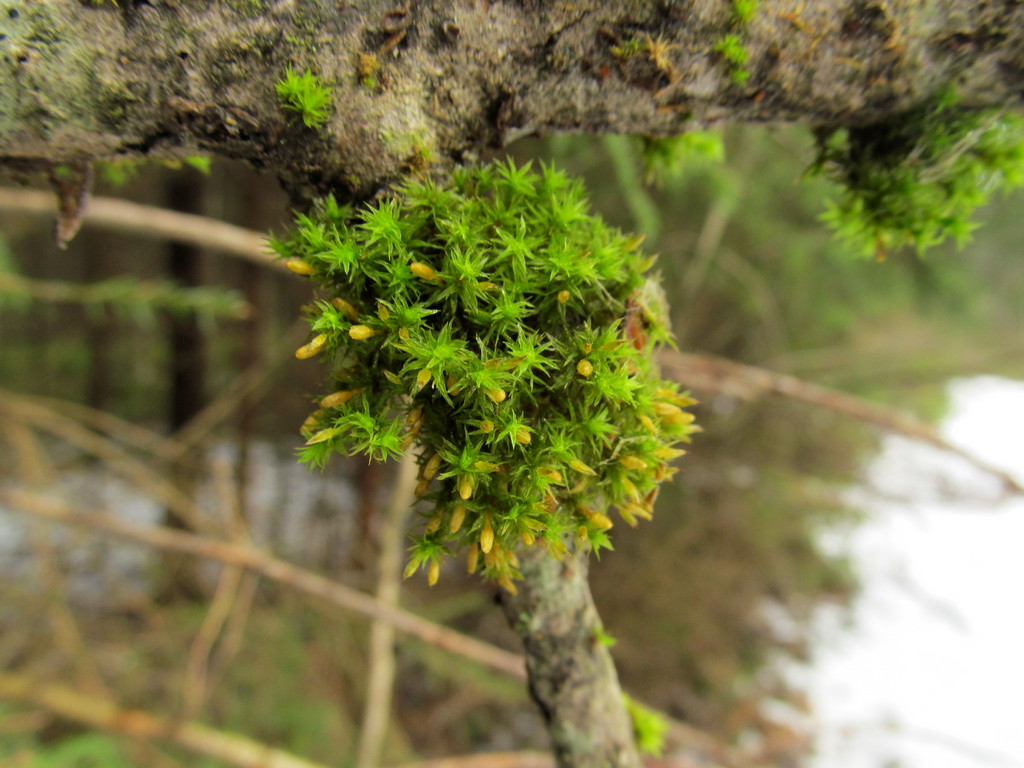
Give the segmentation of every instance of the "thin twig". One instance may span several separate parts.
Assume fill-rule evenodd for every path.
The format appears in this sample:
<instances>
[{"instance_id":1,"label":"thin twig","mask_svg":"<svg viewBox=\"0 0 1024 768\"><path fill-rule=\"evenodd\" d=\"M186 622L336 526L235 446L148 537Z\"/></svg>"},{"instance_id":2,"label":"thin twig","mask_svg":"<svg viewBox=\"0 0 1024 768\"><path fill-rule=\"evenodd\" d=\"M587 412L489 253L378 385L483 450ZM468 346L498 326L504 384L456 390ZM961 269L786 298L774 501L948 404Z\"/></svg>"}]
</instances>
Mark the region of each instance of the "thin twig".
<instances>
[{"instance_id":1,"label":"thin twig","mask_svg":"<svg viewBox=\"0 0 1024 768\"><path fill-rule=\"evenodd\" d=\"M181 718L187 720L198 714L205 701L208 688L208 669L212 649L226 622L233 611L243 574L243 569L238 566L224 565L222 572L205 618L190 647L186 663L184 684L183 688Z\"/></svg>"},{"instance_id":2,"label":"thin twig","mask_svg":"<svg viewBox=\"0 0 1024 768\"><path fill-rule=\"evenodd\" d=\"M285 269L269 251L266 235L202 216L182 213L108 197L92 197L84 217L85 224L156 238L166 239L220 251L253 262L276 269ZM56 201L52 193L37 190L0 188L0 210L39 215L56 214Z\"/></svg>"},{"instance_id":3,"label":"thin twig","mask_svg":"<svg viewBox=\"0 0 1024 768\"><path fill-rule=\"evenodd\" d=\"M237 734L224 732L193 722L164 719L144 711L123 709L108 699L86 695L79 691L28 676L0 672L0 697L41 707L63 718L99 729L121 733L137 738L168 741L197 753L218 759L239 768L327 768L321 764L312 762Z\"/></svg>"},{"instance_id":4,"label":"thin twig","mask_svg":"<svg viewBox=\"0 0 1024 768\"><path fill-rule=\"evenodd\" d=\"M95 660L90 653L69 603L65 579L51 535L51 524L43 520L33 519L29 527L29 536L41 582L46 585L46 613L56 647L74 663L79 685L93 692L103 694L108 692ZM17 458L19 473L30 486L41 490L56 487L56 472L39 443L37 435L20 419L11 419L6 423L8 440Z\"/></svg>"},{"instance_id":5,"label":"thin twig","mask_svg":"<svg viewBox=\"0 0 1024 768\"><path fill-rule=\"evenodd\" d=\"M83 450L102 459L112 468L171 509L194 530L208 530L210 526L205 514L190 497L183 493L161 473L131 455L111 440L86 428L76 421L40 406L30 404L26 400L17 398L10 399L0 391L0 410L6 410L10 419L23 421L76 445Z\"/></svg>"},{"instance_id":6,"label":"thin twig","mask_svg":"<svg viewBox=\"0 0 1024 768\"><path fill-rule=\"evenodd\" d=\"M187 553L239 566L348 610L391 624L397 629L431 644L517 678L525 680L525 669L522 657L429 621L401 609L380 604L375 598L302 568L278 559L249 545L221 541L203 535L174 530L165 527L143 525L117 518L95 510L78 511L40 495L13 489L0 489L0 504L63 523L84 526L155 547Z\"/></svg>"},{"instance_id":7,"label":"thin twig","mask_svg":"<svg viewBox=\"0 0 1024 768\"><path fill-rule=\"evenodd\" d=\"M1007 494L1024 494L1024 486L1010 474L946 440L931 426L909 414L876 404L859 397L783 374L710 356L667 350L660 354L660 365L668 375L686 386L730 395L745 400L753 400L766 395L782 396L831 410L959 456L974 466L999 480Z\"/></svg>"},{"instance_id":8,"label":"thin twig","mask_svg":"<svg viewBox=\"0 0 1024 768\"><path fill-rule=\"evenodd\" d=\"M395 667L394 650L395 628L389 623L375 619L371 628L369 648L369 672L367 676L366 695L357 757L356 768L376 768L379 764L390 718ZM413 493L417 463L412 453L405 456L400 464L392 495L380 531L380 544L376 598L381 605L396 607L399 600L401 565L405 527L414 499Z\"/></svg>"}]
</instances>

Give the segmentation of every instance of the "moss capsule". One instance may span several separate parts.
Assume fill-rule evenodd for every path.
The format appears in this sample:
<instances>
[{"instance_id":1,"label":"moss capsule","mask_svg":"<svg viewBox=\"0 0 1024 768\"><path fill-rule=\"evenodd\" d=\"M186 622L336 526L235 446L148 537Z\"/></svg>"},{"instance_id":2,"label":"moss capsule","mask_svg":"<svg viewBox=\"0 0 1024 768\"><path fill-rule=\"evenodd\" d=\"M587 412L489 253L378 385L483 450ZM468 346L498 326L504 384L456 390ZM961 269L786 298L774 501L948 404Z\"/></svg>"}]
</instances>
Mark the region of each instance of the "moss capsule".
<instances>
[{"instance_id":1,"label":"moss capsule","mask_svg":"<svg viewBox=\"0 0 1024 768\"><path fill-rule=\"evenodd\" d=\"M365 325L352 325L349 330L349 336L355 340L364 340L374 336L379 332Z\"/></svg>"},{"instance_id":2,"label":"moss capsule","mask_svg":"<svg viewBox=\"0 0 1024 768\"><path fill-rule=\"evenodd\" d=\"M362 392L365 388L361 387L353 390L339 391L335 392L324 397L320 403L323 408L331 408L348 402L353 397Z\"/></svg>"},{"instance_id":3,"label":"moss capsule","mask_svg":"<svg viewBox=\"0 0 1024 768\"><path fill-rule=\"evenodd\" d=\"M452 510L449 522L449 531L453 533L457 532L461 527L464 521L467 512L465 505L457 504Z\"/></svg>"},{"instance_id":4,"label":"moss capsule","mask_svg":"<svg viewBox=\"0 0 1024 768\"><path fill-rule=\"evenodd\" d=\"M491 553L495 538L493 529L490 522L490 517L489 514L479 537L479 542L480 550L485 554Z\"/></svg>"},{"instance_id":5,"label":"moss capsule","mask_svg":"<svg viewBox=\"0 0 1024 768\"><path fill-rule=\"evenodd\" d=\"M310 275L315 272L315 268L308 262L299 258L290 258L285 261L285 266L294 273L301 275Z\"/></svg>"},{"instance_id":6,"label":"moss capsule","mask_svg":"<svg viewBox=\"0 0 1024 768\"><path fill-rule=\"evenodd\" d=\"M440 280L440 277L436 274L435 270L428 265L421 262L413 262L408 266L415 276L425 280Z\"/></svg>"},{"instance_id":7,"label":"moss capsule","mask_svg":"<svg viewBox=\"0 0 1024 768\"><path fill-rule=\"evenodd\" d=\"M306 359L314 356L320 352L325 346L329 337L325 334L319 334L313 338L310 342L296 350L295 357L299 359Z\"/></svg>"},{"instance_id":8,"label":"moss capsule","mask_svg":"<svg viewBox=\"0 0 1024 768\"><path fill-rule=\"evenodd\" d=\"M586 359L582 359L577 363L576 369L579 375L586 378L592 375L594 371L592 363Z\"/></svg>"}]
</instances>

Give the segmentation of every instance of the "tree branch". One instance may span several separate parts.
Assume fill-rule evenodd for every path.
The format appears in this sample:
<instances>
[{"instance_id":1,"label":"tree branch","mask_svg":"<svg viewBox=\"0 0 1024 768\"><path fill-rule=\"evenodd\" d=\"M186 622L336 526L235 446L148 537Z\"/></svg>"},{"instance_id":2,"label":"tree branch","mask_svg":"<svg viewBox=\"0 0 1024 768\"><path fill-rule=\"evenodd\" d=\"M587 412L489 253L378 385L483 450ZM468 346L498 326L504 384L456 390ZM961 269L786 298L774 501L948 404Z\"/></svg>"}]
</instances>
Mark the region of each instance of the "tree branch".
<instances>
[{"instance_id":1,"label":"tree branch","mask_svg":"<svg viewBox=\"0 0 1024 768\"><path fill-rule=\"evenodd\" d=\"M228 542L164 527L142 525L114 517L95 510L76 511L58 502L33 493L11 489L0 489L0 504L65 524L80 525L147 545L213 559L229 565L237 565L337 606L392 625L397 629L438 647L451 651L490 668L521 679L525 677L525 669L520 656L429 621L396 607L384 605L374 598L307 570L278 559L249 545Z\"/></svg>"},{"instance_id":2,"label":"tree branch","mask_svg":"<svg viewBox=\"0 0 1024 768\"><path fill-rule=\"evenodd\" d=\"M558 562L540 547L525 548L520 557L523 580L517 583L518 594L503 596L503 605L509 623L523 641L526 654L530 693L547 723L557 763L562 768L637 768L641 765L614 665L607 648L600 641L602 626L592 599L587 578L587 552L577 552Z\"/></svg>"},{"instance_id":3,"label":"tree branch","mask_svg":"<svg viewBox=\"0 0 1024 768\"><path fill-rule=\"evenodd\" d=\"M1020 103L1024 87L1024 7L1019 3L979 3L975 0L806 2L762 0L754 17L738 29L728 3L712 0L673 4L587 0L575 3L453 3L431 0L404 5L384 0L339 5L325 0L268 0L258 3L83 3L76 0L41 0L8 4L14 12L0 19L5 77L0 80L0 163L17 170L94 157L212 152L273 170L297 191L335 188L362 197L431 157L444 165L529 133L563 131L667 135L718 122L798 121L821 124L862 124L900 113L951 81L976 105ZM299 72L310 69L333 88L332 110L325 125L312 129L281 106L274 86L291 64ZM748 78L738 78L715 46L732 33L746 53Z\"/></svg>"},{"instance_id":4,"label":"tree branch","mask_svg":"<svg viewBox=\"0 0 1024 768\"><path fill-rule=\"evenodd\" d=\"M697 389L723 393L745 400L753 400L766 395L782 396L831 410L959 456L977 468L999 480L1007 494L1024 495L1024 486L1010 474L946 440L931 426L909 414L879 405L859 397L783 374L711 356L665 350L660 354L660 362L665 373L684 385Z\"/></svg>"},{"instance_id":5,"label":"tree branch","mask_svg":"<svg viewBox=\"0 0 1024 768\"><path fill-rule=\"evenodd\" d=\"M286 268L269 252L266 233L256 232L203 216L178 212L155 206L144 205L111 197L91 197L82 223L152 238L159 238L216 250L259 264L281 270ZM35 215L50 215L57 213L57 200L52 193L31 189L0 188L0 210Z\"/></svg>"}]
</instances>

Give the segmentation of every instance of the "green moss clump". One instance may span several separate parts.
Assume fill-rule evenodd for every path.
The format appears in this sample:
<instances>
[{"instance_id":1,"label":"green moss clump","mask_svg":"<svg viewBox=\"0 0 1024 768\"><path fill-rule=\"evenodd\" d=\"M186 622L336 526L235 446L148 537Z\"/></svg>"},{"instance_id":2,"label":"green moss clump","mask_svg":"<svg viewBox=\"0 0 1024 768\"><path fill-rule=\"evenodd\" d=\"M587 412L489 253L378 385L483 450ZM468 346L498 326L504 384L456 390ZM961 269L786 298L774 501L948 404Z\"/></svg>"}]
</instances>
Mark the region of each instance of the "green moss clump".
<instances>
[{"instance_id":1,"label":"green moss clump","mask_svg":"<svg viewBox=\"0 0 1024 768\"><path fill-rule=\"evenodd\" d=\"M319 77L307 69L300 75L289 65L284 78L276 83L276 89L283 108L297 113L307 127L316 128L322 125L327 121L332 104L332 95L330 87L326 86Z\"/></svg>"},{"instance_id":2,"label":"green moss clump","mask_svg":"<svg viewBox=\"0 0 1024 768\"><path fill-rule=\"evenodd\" d=\"M416 496L429 502L425 525L412 548L407 576L424 566L433 584L442 558L464 548L469 550L469 567L513 590L519 546L541 546L560 557L572 537L596 550L607 547L612 507L629 524L650 516L659 483L674 474L669 462L682 453L674 446L697 429L685 407L694 402L657 376L652 357L653 345L668 341L660 290L645 273L653 260L639 252L640 237L627 237L590 213L581 184L546 166L538 173L511 163L455 172L450 183L410 182L390 198L357 210L326 198L308 215L299 215L289 236L272 242L291 270L309 276L324 292L309 314L314 338L296 353L300 359L318 354L331 361L332 389L304 425L303 460L321 466L334 451L385 459L419 445L420 481Z\"/></svg>"},{"instance_id":3,"label":"green moss clump","mask_svg":"<svg viewBox=\"0 0 1024 768\"><path fill-rule=\"evenodd\" d=\"M975 208L986 203L996 191L1024 184L1024 120L1020 115L998 111L975 111L961 107L952 91L945 91L930 103L881 123L855 128L832 129L818 132L819 155L811 170L822 173L840 185L839 198L830 202L823 218L858 254L883 258L888 252L905 245L914 245L920 253L952 236L962 246L976 225L971 220Z\"/></svg>"}]
</instances>

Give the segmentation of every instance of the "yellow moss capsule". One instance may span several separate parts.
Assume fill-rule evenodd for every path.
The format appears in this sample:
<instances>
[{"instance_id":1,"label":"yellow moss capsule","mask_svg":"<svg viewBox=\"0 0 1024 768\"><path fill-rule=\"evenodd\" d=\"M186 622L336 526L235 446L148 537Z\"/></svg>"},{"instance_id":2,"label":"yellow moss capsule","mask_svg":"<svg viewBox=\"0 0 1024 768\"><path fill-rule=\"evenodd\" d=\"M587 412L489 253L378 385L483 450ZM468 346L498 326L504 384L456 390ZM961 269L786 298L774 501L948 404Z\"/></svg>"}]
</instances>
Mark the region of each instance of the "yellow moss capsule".
<instances>
[{"instance_id":1,"label":"yellow moss capsule","mask_svg":"<svg viewBox=\"0 0 1024 768\"><path fill-rule=\"evenodd\" d=\"M353 390L335 392L324 397L321 401L322 408L331 408L348 402L353 397L362 392L365 388L361 387Z\"/></svg>"},{"instance_id":2,"label":"yellow moss capsule","mask_svg":"<svg viewBox=\"0 0 1024 768\"><path fill-rule=\"evenodd\" d=\"M612 521L605 515L585 507L580 507L579 510L592 524L602 530L607 530L613 527Z\"/></svg>"},{"instance_id":3,"label":"yellow moss capsule","mask_svg":"<svg viewBox=\"0 0 1024 768\"><path fill-rule=\"evenodd\" d=\"M623 520L631 527L636 527L638 523L636 519L626 507L620 507L618 511Z\"/></svg>"},{"instance_id":4,"label":"yellow moss capsule","mask_svg":"<svg viewBox=\"0 0 1024 768\"><path fill-rule=\"evenodd\" d=\"M399 337L403 340L408 340L410 337L410 332L404 327L398 328L398 333Z\"/></svg>"},{"instance_id":5,"label":"yellow moss capsule","mask_svg":"<svg viewBox=\"0 0 1024 768\"><path fill-rule=\"evenodd\" d=\"M372 337L379 332L365 325L352 325L349 330L349 336L355 340L364 340Z\"/></svg>"},{"instance_id":6,"label":"yellow moss capsule","mask_svg":"<svg viewBox=\"0 0 1024 768\"><path fill-rule=\"evenodd\" d=\"M524 545L528 547L531 546L535 543L535 537L533 533L529 531L523 531L520 537Z\"/></svg>"},{"instance_id":7,"label":"yellow moss capsule","mask_svg":"<svg viewBox=\"0 0 1024 768\"><path fill-rule=\"evenodd\" d=\"M574 459L569 462L569 466L574 470L581 473L592 476L596 476L597 472L581 461Z\"/></svg>"},{"instance_id":8,"label":"yellow moss capsule","mask_svg":"<svg viewBox=\"0 0 1024 768\"><path fill-rule=\"evenodd\" d=\"M336 428L327 428L316 433L306 441L305 445L312 445L324 442L336 436L340 430Z\"/></svg>"},{"instance_id":9,"label":"yellow moss capsule","mask_svg":"<svg viewBox=\"0 0 1024 768\"><path fill-rule=\"evenodd\" d=\"M488 291L494 291L501 290L499 286L492 282L486 281L481 281L477 283L477 287L481 290Z\"/></svg>"},{"instance_id":10,"label":"yellow moss capsule","mask_svg":"<svg viewBox=\"0 0 1024 768\"><path fill-rule=\"evenodd\" d=\"M380 320L385 322L390 318L390 313L386 306L382 304L378 304L377 314Z\"/></svg>"},{"instance_id":11,"label":"yellow moss capsule","mask_svg":"<svg viewBox=\"0 0 1024 768\"><path fill-rule=\"evenodd\" d=\"M480 550L485 554L490 553L494 544L494 540L495 538L493 529L490 523L490 516L488 515L485 525L481 531L479 539Z\"/></svg>"},{"instance_id":12,"label":"yellow moss capsule","mask_svg":"<svg viewBox=\"0 0 1024 768\"><path fill-rule=\"evenodd\" d=\"M414 495L417 497L422 497L427 493L429 489L430 481L421 479L417 484L414 490Z\"/></svg>"},{"instance_id":13,"label":"yellow moss capsule","mask_svg":"<svg viewBox=\"0 0 1024 768\"><path fill-rule=\"evenodd\" d=\"M331 303L334 307L340 311L350 320L354 323L358 318L358 314L354 306L342 298L339 297L332 300Z\"/></svg>"},{"instance_id":14,"label":"yellow moss capsule","mask_svg":"<svg viewBox=\"0 0 1024 768\"><path fill-rule=\"evenodd\" d=\"M408 266L415 276L425 280L440 280L434 269L428 265L421 262L413 262Z\"/></svg>"},{"instance_id":15,"label":"yellow moss capsule","mask_svg":"<svg viewBox=\"0 0 1024 768\"><path fill-rule=\"evenodd\" d=\"M559 303L564 304L568 302L570 298L570 293L566 290L561 290L557 295L557 299Z\"/></svg>"},{"instance_id":16,"label":"yellow moss capsule","mask_svg":"<svg viewBox=\"0 0 1024 768\"><path fill-rule=\"evenodd\" d=\"M536 470L536 474L542 477L544 477L556 483L563 483L563 475L558 471L548 467L541 467Z\"/></svg>"},{"instance_id":17,"label":"yellow moss capsule","mask_svg":"<svg viewBox=\"0 0 1024 768\"><path fill-rule=\"evenodd\" d=\"M427 522L424 527L424 532L429 535L439 530L443 519L442 513L438 510Z\"/></svg>"},{"instance_id":18,"label":"yellow moss capsule","mask_svg":"<svg viewBox=\"0 0 1024 768\"><path fill-rule=\"evenodd\" d=\"M452 510L449 522L449 531L453 533L457 532L461 527L464 521L466 514L466 507L460 504L455 506Z\"/></svg>"},{"instance_id":19,"label":"yellow moss capsule","mask_svg":"<svg viewBox=\"0 0 1024 768\"><path fill-rule=\"evenodd\" d=\"M327 413L322 409L318 409L310 414L304 421L299 430L303 431L311 429L319 424L319 420Z\"/></svg>"},{"instance_id":20,"label":"yellow moss capsule","mask_svg":"<svg viewBox=\"0 0 1024 768\"><path fill-rule=\"evenodd\" d=\"M487 397L496 403L502 402L506 399L507 395L504 390L499 388L500 389L490 389L486 391Z\"/></svg>"},{"instance_id":21,"label":"yellow moss capsule","mask_svg":"<svg viewBox=\"0 0 1024 768\"><path fill-rule=\"evenodd\" d=\"M625 507L631 515L647 520L651 520L653 517L651 510L640 504L627 504Z\"/></svg>"},{"instance_id":22,"label":"yellow moss capsule","mask_svg":"<svg viewBox=\"0 0 1024 768\"><path fill-rule=\"evenodd\" d=\"M592 344L589 342L587 342L583 345L582 350L584 354L590 354L592 350Z\"/></svg>"},{"instance_id":23,"label":"yellow moss capsule","mask_svg":"<svg viewBox=\"0 0 1024 768\"><path fill-rule=\"evenodd\" d=\"M489 569L494 567L500 560L501 549L496 544L491 550L483 554L484 563L485 567Z\"/></svg>"},{"instance_id":24,"label":"yellow moss capsule","mask_svg":"<svg viewBox=\"0 0 1024 768\"><path fill-rule=\"evenodd\" d=\"M440 564L439 560L433 559L429 562L427 577L428 586L434 586L438 582L440 573Z\"/></svg>"},{"instance_id":25,"label":"yellow moss capsule","mask_svg":"<svg viewBox=\"0 0 1024 768\"><path fill-rule=\"evenodd\" d=\"M410 560L407 564L404 571L403 576L404 579L408 579L415 574L419 567L418 562L414 560Z\"/></svg>"},{"instance_id":26,"label":"yellow moss capsule","mask_svg":"<svg viewBox=\"0 0 1024 768\"><path fill-rule=\"evenodd\" d=\"M667 446L661 446L653 451L654 456L664 461L670 461L687 453L685 450L671 448Z\"/></svg>"},{"instance_id":27,"label":"yellow moss capsule","mask_svg":"<svg viewBox=\"0 0 1024 768\"><path fill-rule=\"evenodd\" d=\"M480 431L486 434L492 433L495 428L495 425L493 421L489 420L485 420L480 422L479 427Z\"/></svg>"},{"instance_id":28,"label":"yellow moss capsule","mask_svg":"<svg viewBox=\"0 0 1024 768\"><path fill-rule=\"evenodd\" d=\"M468 500L472 496L473 490L473 484L472 479L468 476L463 476L459 479L458 486L459 496L464 500Z\"/></svg>"},{"instance_id":29,"label":"yellow moss capsule","mask_svg":"<svg viewBox=\"0 0 1024 768\"><path fill-rule=\"evenodd\" d=\"M315 337L307 344L297 349L294 356L299 359L306 359L314 356L320 352L326 345L328 338L326 334L320 334Z\"/></svg>"},{"instance_id":30,"label":"yellow moss capsule","mask_svg":"<svg viewBox=\"0 0 1024 768\"><path fill-rule=\"evenodd\" d=\"M429 369L425 368L420 370L417 376L417 391L421 390L431 381L432 375Z\"/></svg>"},{"instance_id":31,"label":"yellow moss capsule","mask_svg":"<svg viewBox=\"0 0 1024 768\"><path fill-rule=\"evenodd\" d=\"M585 378L591 376L594 370L592 363L588 359L581 359L578 363L576 367L578 373Z\"/></svg>"},{"instance_id":32,"label":"yellow moss capsule","mask_svg":"<svg viewBox=\"0 0 1024 768\"><path fill-rule=\"evenodd\" d=\"M408 412L405 423L407 427L412 427L417 426L422 422L423 416L423 405L418 405Z\"/></svg>"},{"instance_id":33,"label":"yellow moss capsule","mask_svg":"<svg viewBox=\"0 0 1024 768\"><path fill-rule=\"evenodd\" d=\"M512 595L517 595L517 589L508 575L502 575L498 580L498 584L504 589Z\"/></svg>"},{"instance_id":34,"label":"yellow moss capsule","mask_svg":"<svg viewBox=\"0 0 1024 768\"><path fill-rule=\"evenodd\" d=\"M442 459L439 453L434 452L423 467L421 478L430 481L436 474L440 466Z\"/></svg>"},{"instance_id":35,"label":"yellow moss capsule","mask_svg":"<svg viewBox=\"0 0 1024 768\"><path fill-rule=\"evenodd\" d=\"M644 428L649 432L656 435L658 431L656 426L652 420L646 414L640 414L638 419Z\"/></svg>"},{"instance_id":36,"label":"yellow moss capsule","mask_svg":"<svg viewBox=\"0 0 1024 768\"><path fill-rule=\"evenodd\" d=\"M473 463L473 467L483 472L496 472L500 470L500 466L492 462L480 460Z\"/></svg>"},{"instance_id":37,"label":"yellow moss capsule","mask_svg":"<svg viewBox=\"0 0 1024 768\"><path fill-rule=\"evenodd\" d=\"M583 542L587 541L589 537L589 533L587 527L584 525L579 525L576 532L576 537L578 541Z\"/></svg>"},{"instance_id":38,"label":"yellow moss capsule","mask_svg":"<svg viewBox=\"0 0 1024 768\"><path fill-rule=\"evenodd\" d=\"M467 573L471 574L475 572L477 568L479 556L479 548L475 542L469 546L467 554Z\"/></svg>"},{"instance_id":39,"label":"yellow moss capsule","mask_svg":"<svg viewBox=\"0 0 1024 768\"><path fill-rule=\"evenodd\" d=\"M525 428L519 428L516 433L516 439L518 443L525 445L530 444L532 437L530 432Z\"/></svg>"},{"instance_id":40,"label":"yellow moss capsule","mask_svg":"<svg viewBox=\"0 0 1024 768\"><path fill-rule=\"evenodd\" d=\"M648 464L641 458L627 455L620 457L619 462L628 469L633 470L642 470L648 468Z\"/></svg>"},{"instance_id":41,"label":"yellow moss capsule","mask_svg":"<svg viewBox=\"0 0 1024 768\"><path fill-rule=\"evenodd\" d=\"M290 258L285 261L285 266L294 273L301 275L309 275L313 274L315 270L312 265L300 258Z\"/></svg>"},{"instance_id":42,"label":"yellow moss capsule","mask_svg":"<svg viewBox=\"0 0 1024 768\"><path fill-rule=\"evenodd\" d=\"M646 239L647 233L641 233L632 236L623 243L625 249L631 251L636 249Z\"/></svg>"}]
</instances>

